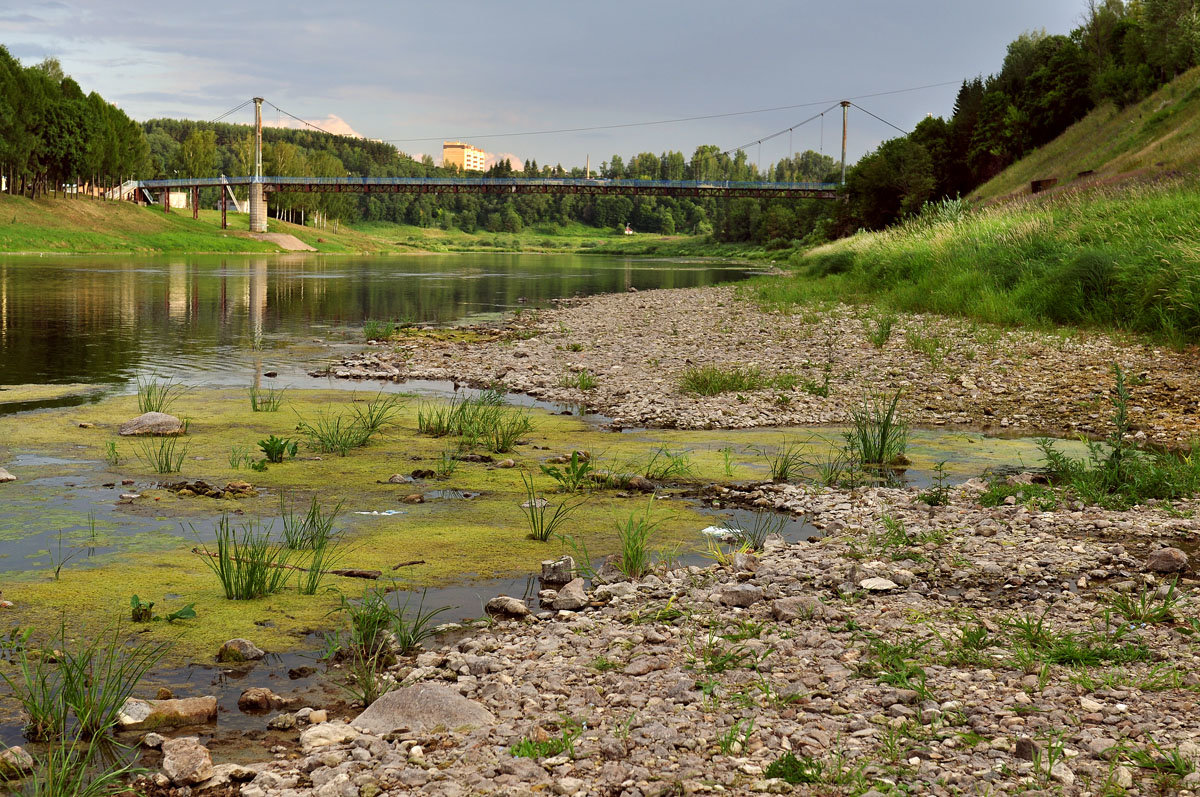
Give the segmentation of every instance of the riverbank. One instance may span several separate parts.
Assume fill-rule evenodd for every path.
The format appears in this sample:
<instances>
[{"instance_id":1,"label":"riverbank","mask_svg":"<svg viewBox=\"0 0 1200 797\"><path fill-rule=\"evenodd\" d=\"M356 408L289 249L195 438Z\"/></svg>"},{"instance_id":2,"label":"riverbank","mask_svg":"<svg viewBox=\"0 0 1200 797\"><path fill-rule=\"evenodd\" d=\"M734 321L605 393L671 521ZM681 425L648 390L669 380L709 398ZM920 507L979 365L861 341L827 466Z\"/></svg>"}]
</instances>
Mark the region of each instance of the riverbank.
<instances>
[{"instance_id":1,"label":"riverbank","mask_svg":"<svg viewBox=\"0 0 1200 797\"><path fill-rule=\"evenodd\" d=\"M362 717L351 711L310 726L308 708L271 722L297 730L270 738L274 760L223 770L210 793L262 797L313 795L494 794L632 795L726 793L870 794L1047 791L1066 794L1197 793L1200 728L1192 571L1188 556L1200 531L1196 500L1122 513L1067 507L1045 513L1020 496L989 509L981 504L987 485L974 480L950 490L945 505L929 506L912 491L876 488L847 491L788 485L712 490L708 500L802 512L822 533L792 546L770 539L763 553L701 568L661 569L635 582L593 583L582 608L503 620L403 659L389 672L401 687ZM159 776L159 794L174 794L166 777ZM226 785L231 772L246 785Z\"/></svg>"},{"instance_id":2,"label":"riverbank","mask_svg":"<svg viewBox=\"0 0 1200 797\"><path fill-rule=\"evenodd\" d=\"M345 358L329 370L333 376L362 379L442 379L480 386L496 384L543 399L585 405L611 417L614 427L734 428L844 423L868 395L901 391L904 413L914 424L980 429L996 433L1106 435L1114 361L1131 376L1133 400L1130 412L1137 440L1167 445L1183 445L1196 434L1200 410L1200 352L1174 351L1125 338L1067 329L1048 331L1011 329L932 315L880 313L859 307L805 305L790 313L764 309L736 287L718 287L604 295L565 303L552 310L523 312L510 322L512 333L505 342L395 343ZM706 397L685 391L683 377L707 366L727 374L758 370L758 382Z\"/></svg>"}]
</instances>

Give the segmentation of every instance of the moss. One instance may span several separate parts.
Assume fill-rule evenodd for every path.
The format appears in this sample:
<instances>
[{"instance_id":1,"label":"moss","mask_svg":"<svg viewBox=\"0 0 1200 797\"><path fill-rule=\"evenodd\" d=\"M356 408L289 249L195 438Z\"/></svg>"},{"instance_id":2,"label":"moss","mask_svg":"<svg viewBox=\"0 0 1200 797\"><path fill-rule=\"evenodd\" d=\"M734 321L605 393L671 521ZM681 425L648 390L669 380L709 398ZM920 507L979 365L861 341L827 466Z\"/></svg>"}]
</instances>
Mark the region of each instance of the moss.
<instances>
[{"instance_id":1,"label":"moss","mask_svg":"<svg viewBox=\"0 0 1200 797\"><path fill-rule=\"evenodd\" d=\"M102 386L82 384L22 384L0 386L0 404L12 404L55 400L72 397L92 395L103 390Z\"/></svg>"}]
</instances>

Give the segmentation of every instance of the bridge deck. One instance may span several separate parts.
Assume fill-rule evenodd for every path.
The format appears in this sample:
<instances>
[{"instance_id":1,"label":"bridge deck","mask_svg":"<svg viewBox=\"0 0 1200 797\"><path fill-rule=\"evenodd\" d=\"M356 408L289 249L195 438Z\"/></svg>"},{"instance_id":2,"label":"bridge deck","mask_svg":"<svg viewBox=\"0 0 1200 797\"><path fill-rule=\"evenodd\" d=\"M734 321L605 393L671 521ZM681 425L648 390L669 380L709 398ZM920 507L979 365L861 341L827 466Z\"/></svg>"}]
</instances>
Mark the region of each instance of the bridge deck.
<instances>
[{"instance_id":1,"label":"bridge deck","mask_svg":"<svg viewBox=\"0 0 1200 797\"><path fill-rule=\"evenodd\" d=\"M505 194L581 194L592 195L615 194L637 196L745 197L766 198L836 198L838 187L837 183L789 182L691 181L521 178L373 178L351 177L242 177L194 178L139 181L138 188L157 190L249 185L260 182L266 192L438 193Z\"/></svg>"}]
</instances>

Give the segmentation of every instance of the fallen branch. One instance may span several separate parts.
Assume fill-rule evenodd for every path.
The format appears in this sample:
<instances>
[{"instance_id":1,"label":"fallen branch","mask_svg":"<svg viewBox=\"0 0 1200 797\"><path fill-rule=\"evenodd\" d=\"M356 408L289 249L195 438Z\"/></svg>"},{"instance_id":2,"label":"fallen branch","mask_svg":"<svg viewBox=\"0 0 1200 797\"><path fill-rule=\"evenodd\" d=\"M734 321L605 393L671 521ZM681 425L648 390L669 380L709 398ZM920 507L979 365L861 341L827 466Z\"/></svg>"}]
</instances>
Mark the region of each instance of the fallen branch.
<instances>
[{"instance_id":1,"label":"fallen branch","mask_svg":"<svg viewBox=\"0 0 1200 797\"><path fill-rule=\"evenodd\" d=\"M375 580L382 576L382 571L358 569L338 569L336 570L326 570L318 571L324 574L352 578ZM270 563L262 563L269 567L310 573L312 569L288 564ZM198 555L206 555L214 559L219 558L219 554L197 548L193 548L191 552ZM234 557L234 561L247 562L248 560Z\"/></svg>"},{"instance_id":2,"label":"fallen branch","mask_svg":"<svg viewBox=\"0 0 1200 797\"><path fill-rule=\"evenodd\" d=\"M393 571L397 570L403 567L425 564L425 560L412 560L414 561L403 562L396 565L392 568Z\"/></svg>"}]
</instances>

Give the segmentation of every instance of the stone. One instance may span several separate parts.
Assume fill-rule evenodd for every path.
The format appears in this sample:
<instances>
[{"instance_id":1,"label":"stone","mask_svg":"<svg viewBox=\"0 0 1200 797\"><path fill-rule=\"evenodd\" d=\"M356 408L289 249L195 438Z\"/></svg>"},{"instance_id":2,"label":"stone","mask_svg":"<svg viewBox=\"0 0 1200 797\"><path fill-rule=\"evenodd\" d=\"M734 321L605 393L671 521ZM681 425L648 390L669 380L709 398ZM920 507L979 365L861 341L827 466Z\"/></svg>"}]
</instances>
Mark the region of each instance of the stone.
<instances>
[{"instance_id":1,"label":"stone","mask_svg":"<svg viewBox=\"0 0 1200 797\"><path fill-rule=\"evenodd\" d=\"M1033 761L1038 750L1038 747L1034 741L1027 737L1022 737L1016 741L1014 755L1019 759L1027 761Z\"/></svg>"},{"instance_id":2,"label":"stone","mask_svg":"<svg viewBox=\"0 0 1200 797\"><path fill-rule=\"evenodd\" d=\"M162 771L175 785L197 784L210 778L213 773L213 764L209 751L201 745L196 737L184 737L172 739L166 739L162 745L163 756Z\"/></svg>"},{"instance_id":3,"label":"stone","mask_svg":"<svg viewBox=\"0 0 1200 797\"><path fill-rule=\"evenodd\" d=\"M640 475L633 475L626 483L627 489L635 490L640 492L649 493L655 492L657 488L654 482Z\"/></svg>"},{"instance_id":4,"label":"stone","mask_svg":"<svg viewBox=\"0 0 1200 797\"><path fill-rule=\"evenodd\" d=\"M521 619L530 616L530 610L522 600L508 596L502 595L489 600L485 607L485 612L490 616L503 618Z\"/></svg>"},{"instance_id":5,"label":"stone","mask_svg":"<svg viewBox=\"0 0 1200 797\"><path fill-rule=\"evenodd\" d=\"M580 578L575 578L560 589L552 603L552 608L559 610L576 611L587 605L588 601L584 586L584 581Z\"/></svg>"},{"instance_id":6,"label":"stone","mask_svg":"<svg viewBox=\"0 0 1200 797\"><path fill-rule=\"evenodd\" d=\"M1075 782L1075 774L1064 762L1060 761L1054 764L1050 770L1050 774L1053 779L1068 787L1072 786Z\"/></svg>"},{"instance_id":7,"label":"stone","mask_svg":"<svg viewBox=\"0 0 1200 797\"><path fill-rule=\"evenodd\" d=\"M865 578L859 582L859 587L867 591L890 591L898 588L897 584L889 579L878 577Z\"/></svg>"},{"instance_id":8,"label":"stone","mask_svg":"<svg viewBox=\"0 0 1200 797\"><path fill-rule=\"evenodd\" d=\"M258 774L256 770L250 767L232 763L213 765L211 777L197 785L197 791L204 791L238 782L243 782L251 780Z\"/></svg>"},{"instance_id":9,"label":"stone","mask_svg":"<svg viewBox=\"0 0 1200 797\"><path fill-rule=\"evenodd\" d=\"M141 741L142 746L152 749L159 749L166 738L157 733L152 732L144 735Z\"/></svg>"},{"instance_id":10,"label":"stone","mask_svg":"<svg viewBox=\"0 0 1200 797\"><path fill-rule=\"evenodd\" d=\"M238 700L238 709L244 712L263 712L285 705L288 701L267 688L261 687L253 687L243 691Z\"/></svg>"},{"instance_id":11,"label":"stone","mask_svg":"<svg viewBox=\"0 0 1200 797\"><path fill-rule=\"evenodd\" d=\"M4 468L0 468L0 483L3 483L16 481L16 477L10 472Z\"/></svg>"},{"instance_id":12,"label":"stone","mask_svg":"<svg viewBox=\"0 0 1200 797\"><path fill-rule=\"evenodd\" d=\"M574 577L575 565L574 558L568 555L555 560L546 560L541 562L541 581L546 584L553 585L560 585L570 583Z\"/></svg>"},{"instance_id":13,"label":"stone","mask_svg":"<svg viewBox=\"0 0 1200 797\"><path fill-rule=\"evenodd\" d=\"M466 698L453 689L435 684L423 683L394 690L383 695L353 720L352 725L365 732L381 736L403 729L428 732L438 728L453 730L489 727L496 723L494 715L480 704Z\"/></svg>"},{"instance_id":14,"label":"stone","mask_svg":"<svg viewBox=\"0 0 1200 797\"><path fill-rule=\"evenodd\" d=\"M162 412L148 412L124 423L119 427L118 432L120 436L140 436L147 435L168 436L184 434L184 427L182 421L176 417Z\"/></svg>"},{"instance_id":15,"label":"stone","mask_svg":"<svg viewBox=\"0 0 1200 797\"><path fill-rule=\"evenodd\" d=\"M424 503L424 498L423 494L417 493L407 495L400 499L402 503L411 504L417 504Z\"/></svg>"},{"instance_id":16,"label":"stone","mask_svg":"<svg viewBox=\"0 0 1200 797\"><path fill-rule=\"evenodd\" d=\"M268 728L274 730L290 730L297 727L297 718L295 714L291 713L281 713L271 718L267 724Z\"/></svg>"},{"instance_id":17,"label":"stone","mask_svg":"<svg viewBox=\"0 0 1200 797\"><path fill-rule=\"evenodd\" d=\"M34 760L31 755L20 746L15 746L0 751L0 780L4 780L20 778L34 770Z\"/></svg>"},{"instance_id":18,"label":"stone","mask_svg":"<svg viewBox=\"0 0 1200 797\"><path fill-rule=\"evenodd\" d=\"M327 711L323 709L317 709L310 712L307 717L307 721L311 724L320 724L326 722L328 719Z\"/></svg>"},{"instance_id":19,"label":"stone","mask_svg":"<svg viewBox=\"0 0 1200 797\"><path fill-rule=\"evenodd\" d=\"M797 620L821 620L827 618L831 613L821 601L814 596L799 596L777 599L771 605L773 618L781 622L793 622Z\"/></svg>"},{"instance_id":20,"label":"stone","mask_svg":"<svg viewBox=\"0 0 1200 797\"><path fill-rule=\"evenodd\" d=\"M1152 552L1147 558L1145 564L1146 569L1158 573L1177 573L1186 571L1189 566L1189 559L1185 552L1177 548L1167 547Z\"/></svg>"},{"instance_id":21,"label":"stone","mask_svg":"<svg viewBox=\"0 0 1200 797\"><path fill-rule=\"evenodd\" d=\"M226 641L217 653L217 661L224 663L236 663L262 659L266 655L264 651L256 646L251 642L243 638L237 638Z\"/></svg>"},{"instance_id":22,"label":"stone","mask_svg":"<svg viewBox=\"0 0 1200 797\"><path fill-rule=\"evenodd\" d=\"M752 605L762 599L763 594L762 589L751 584L726 584L721 590L719 594L720 603L727 606L744 608Z\"/></svg>"},{"instance_id":23,"label":"stone","mask_svg":"<svg viewBox=\"0 0 1200 797\"><path fill-rule=\"evenodd\" d=\"M312 725L300 733L300 743L302 751L307 754L319 748L351 742L358 738L359 734L356 730L343 722L335 721Z\"/></svg>"},{"instance_id":24,"label":"stone","mask_svg":"<svg viewBox=\"0 0 1200 797\"><path fill-rule=\"evenodd\" d=\"M508 469L514 468L516 465L515 459L507 458L499 461L495 464L497 468Z\"/></svg>"},{"instance_id":25,"label":"stone","mask_svg":"<svg viewBox=\"0 0 1200 797\"><path fill-rule=\"evenodd\" d=\"M760 560L754 553L739 551L734 553L732 564L734 572L741 573L752 573L758 570Z\"/></svg>"},{"instance_id":26,"label":"stone","mask_svg":"<svg viewBox=\"0 0 1200 797\"><path fill-rule=\"evenodd\" d=\"M621 599L628 598L634 595L637 590L635 586L628 582L619 582L612 584L606 584L598 586L594 591L593 596L597 601L604 602L608 602L614 599Z\"/></svg>"},{"instance_id":27,"label":"stone","mask_svg":"<svg viewBox=\"0 0 1200 797\"><path fill-rule=\"evenodd\" d=\"M216 720L218 708L217 698L212 696L165 700L143 700L129 697L118 714L118 724L122 730L149 730L205 724Z\"/></svg>"}]
</instances>

